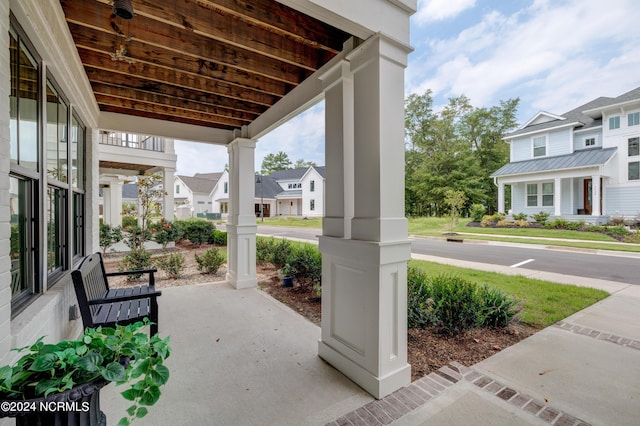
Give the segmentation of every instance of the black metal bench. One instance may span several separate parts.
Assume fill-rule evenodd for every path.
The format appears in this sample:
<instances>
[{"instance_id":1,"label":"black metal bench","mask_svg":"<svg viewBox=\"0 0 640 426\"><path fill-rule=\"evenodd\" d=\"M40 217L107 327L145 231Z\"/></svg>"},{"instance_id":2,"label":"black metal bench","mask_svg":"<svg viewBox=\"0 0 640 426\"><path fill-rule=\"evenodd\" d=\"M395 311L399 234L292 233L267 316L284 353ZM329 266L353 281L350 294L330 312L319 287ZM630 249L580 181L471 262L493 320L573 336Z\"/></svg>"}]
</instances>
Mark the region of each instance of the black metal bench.
<instances>
[{"instance_id":1,"label":"black metal bench","mask_svg":"<svg viewBox=\"0 0 640 426\"><path fill-rule=\"evenodd\" d=\"M85 258L76 270L72 271L72 278L83 322L84 328L100 326L113 327L117 324L126 325L139 321L146 317L152 322L149 335L154 336L158 330L158 309L157 298L162 292L155 290L155 281L154 277L155 269L106 273L103 262L101 253L95 253ZM149 274L149 281L148 285L124 288L110 289L108 283L109 276Z\"/></svg>"}]
</instances>

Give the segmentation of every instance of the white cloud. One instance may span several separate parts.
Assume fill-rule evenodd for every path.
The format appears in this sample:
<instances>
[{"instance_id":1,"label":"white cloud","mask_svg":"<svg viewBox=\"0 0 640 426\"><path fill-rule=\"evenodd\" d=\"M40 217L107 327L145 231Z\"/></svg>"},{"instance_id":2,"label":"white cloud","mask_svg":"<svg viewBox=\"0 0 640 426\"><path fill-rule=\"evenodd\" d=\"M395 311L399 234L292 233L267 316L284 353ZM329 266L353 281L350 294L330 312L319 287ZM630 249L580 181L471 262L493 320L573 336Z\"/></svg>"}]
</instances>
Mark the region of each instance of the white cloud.
<instances>
[{"instance_id":1,"label":"white cloud","mask_svg":"<svg viewBox=\"0 0 640 426\"><path fill-rule=\"evenodd\" d=\"M475 6L476 0L423 0L419 2L417 14L416 12L415 19L420 24L432 21L439 21L452 18L458 15L462 12Z\"/></svg>"},{"instance_id":2,"label":"white cloud","mask_svg":"<svg viewBox=\"0 0 640 426\"><path fill-rule=\"evenodd\" d=\"M196 173L207 173L224 171L224 167L228 162L227 148L224 146L185 141L175 140L174 145L177 156L176 175L192 176Z\"/></svg>"},{"instance_id":3,"label":"white cloud","mask_svg":"<svg viewBox=\"0 0 640 426\"><path fill-rule=\"evenodd\" d=\"M600 0L573 0L558 2L538 0L530 7L507 16L495 11L485 14L478 23L463 30L455 37L448 39L432 38L425 43L420 57L411 59L408 89L410 93L422 93L430 87L436 95L449 97L464 94L470 98L473 104L479 106L497 102L497 95L503 99L529 96L528 100L533 105L544 104L543 108L556 110L556 105L565 105L570 108L580 105L571 102L583 97L580 101L586 101L602 95L614 96L636 87L640 79L636 70L640 62L640 55L634 54L630 47L640 44L640 36L636 29L640 13L632 0L615 0L610 7L602 7ZM564 103L561 94L568 95Z\"/></svg>"}]
</instances>

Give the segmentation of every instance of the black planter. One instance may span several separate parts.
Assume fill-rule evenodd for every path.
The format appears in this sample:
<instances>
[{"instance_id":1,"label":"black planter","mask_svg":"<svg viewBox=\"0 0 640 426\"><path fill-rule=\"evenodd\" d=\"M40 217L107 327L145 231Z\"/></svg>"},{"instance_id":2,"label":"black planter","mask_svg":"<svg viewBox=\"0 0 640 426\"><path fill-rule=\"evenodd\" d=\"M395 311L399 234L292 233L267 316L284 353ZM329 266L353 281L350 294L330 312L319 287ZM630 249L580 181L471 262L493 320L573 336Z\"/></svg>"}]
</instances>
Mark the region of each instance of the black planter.
<instances>
[{"instance_id":1,"label":"black planter","mask_svg":"<svg viewBox=\"0 0 640 426\"><path fill-rule=\"evenodd\" d=\"M293 287L294 283L294 278L292 277L288 276L283 278L283 287Z\"/></svg>"},{"instance_id":2,"label":"black planter","mask_svg":"<svg viewBox=\"0 0 640 426\"><path fill-rule=\"evenodd\" d=\"M29 400L0 400L0 406L7 406L17 411L8 411L0 410L0 417L16 417L16 426L48 426L52 425L61 426L106 426L106 416L100 409L99 392L108 382L100 378L88 383L82 384L64 392Z\"/></svg>"}]
</instances>

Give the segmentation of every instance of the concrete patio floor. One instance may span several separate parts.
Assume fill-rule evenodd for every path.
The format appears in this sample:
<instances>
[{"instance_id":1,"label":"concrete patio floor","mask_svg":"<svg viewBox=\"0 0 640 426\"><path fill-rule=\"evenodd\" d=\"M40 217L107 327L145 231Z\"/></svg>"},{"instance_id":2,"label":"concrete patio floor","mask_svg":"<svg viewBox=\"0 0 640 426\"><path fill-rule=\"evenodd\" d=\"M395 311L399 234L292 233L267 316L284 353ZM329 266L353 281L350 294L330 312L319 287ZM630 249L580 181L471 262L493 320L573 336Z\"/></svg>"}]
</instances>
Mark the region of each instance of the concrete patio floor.
<instances>
[{"instance_id":1,"label":"concrete patio floor","mask_svg":"<svg viewBox=\"0 0 640 426\"><path fill-rule=\"evenodd\" d=\"M161 336L169 336L173 351L167 362L171 374L169 382L164 386L159 403L149 409L149 415L133 424L146 425L317 425L326 423L373 400L371 396L317 356L317 347L321 329L258 289L236 290L225 282L162 289L163 294L159 300L159 331ZM120 396L121 389L110 383L101 393L101 405L109 424L116 424L130 404Z\"/></svg>"}]
</instances>

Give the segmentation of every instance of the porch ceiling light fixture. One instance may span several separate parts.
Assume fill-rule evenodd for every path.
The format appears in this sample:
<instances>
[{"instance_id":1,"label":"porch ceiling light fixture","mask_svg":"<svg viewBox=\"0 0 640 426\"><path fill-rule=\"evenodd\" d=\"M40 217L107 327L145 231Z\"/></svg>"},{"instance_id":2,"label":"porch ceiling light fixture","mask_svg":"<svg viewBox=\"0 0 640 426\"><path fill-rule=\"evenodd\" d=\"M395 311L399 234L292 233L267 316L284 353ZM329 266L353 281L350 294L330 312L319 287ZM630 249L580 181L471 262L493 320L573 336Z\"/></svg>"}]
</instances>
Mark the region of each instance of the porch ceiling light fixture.
<instances>
[{"instance_id":1,"label":"porch ceiling light fixture","mask_svg":"<svg viewBox=\"0 0 640 426\"><path fill-rule=\"evenodd\" d=\"M115 0L113 8L114 14L119 17L130 21L133 17L133 7L130 0Z\"/></svg>"}]
</instances>

